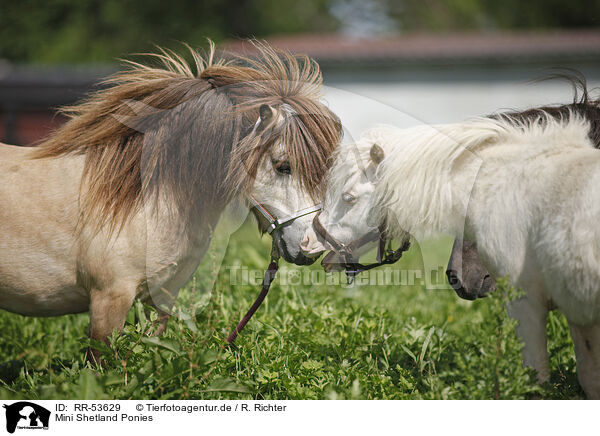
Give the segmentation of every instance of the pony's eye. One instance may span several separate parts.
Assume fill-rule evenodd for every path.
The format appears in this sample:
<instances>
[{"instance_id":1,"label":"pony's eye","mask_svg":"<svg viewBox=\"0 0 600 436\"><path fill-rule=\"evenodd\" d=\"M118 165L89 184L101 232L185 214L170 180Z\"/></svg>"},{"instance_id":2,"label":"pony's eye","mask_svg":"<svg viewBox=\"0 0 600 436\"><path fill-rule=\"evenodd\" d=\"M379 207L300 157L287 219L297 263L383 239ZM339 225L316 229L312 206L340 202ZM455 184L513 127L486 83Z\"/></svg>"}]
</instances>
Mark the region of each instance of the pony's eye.
<instances>
[{"instance_id":1,"label":"pony's eye","mask_svg":"<svg viewBox=\"0 0 600 436\"><path fill-rule=\"evenodd\" d=\"M356 197L351 194L347 193L343 193L342 196L342 200L347 203L352 204L356 201Z\"/></svg>"},{"instance_id":2,"label":"pony's eye","mask_svg":"<svg viewBox=\"0 0 600 436\"><path fill-rule=\"evenodd\" d=\"M290 175L291 173L291 167L288 161L275 161L274 160L273 165L275 169L279 174L286 175Z\"/></svg>"}]
</instances>

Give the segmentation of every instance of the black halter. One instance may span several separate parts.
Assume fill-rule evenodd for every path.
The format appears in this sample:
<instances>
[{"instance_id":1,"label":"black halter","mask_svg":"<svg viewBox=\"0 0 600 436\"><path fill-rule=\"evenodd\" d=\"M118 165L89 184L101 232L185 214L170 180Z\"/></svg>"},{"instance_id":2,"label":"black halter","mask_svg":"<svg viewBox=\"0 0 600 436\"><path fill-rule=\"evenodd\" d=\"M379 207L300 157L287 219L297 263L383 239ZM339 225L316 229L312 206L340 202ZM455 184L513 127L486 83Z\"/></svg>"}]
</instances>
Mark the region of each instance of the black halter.
<instances>
[{"instance_id":1,"label":"black halter","mask_svg":"<svg viewBox=\"0 0 600 436\"><path fill-rule=\"evenodd\" d=\"M369 270L379 266L395 263L400 259L404 251L409 250L410 244L408 235L404 239L401 246L394 251L391 247L391 240L387 236L383 226L373 230L354 240L347 244L341 242L331 235L319 220L320 213L315 216L313 222L313 226L315 230L334 250L323 258L322 265L326 265L331 258L337 254L340 258L343 267L350 283L352 282L353 278L361 272ZM376 262L368 264L362 264L354 260L353 255L356 250L369 243L379 241L377 258Z\"/></svg>"}]
</instances>

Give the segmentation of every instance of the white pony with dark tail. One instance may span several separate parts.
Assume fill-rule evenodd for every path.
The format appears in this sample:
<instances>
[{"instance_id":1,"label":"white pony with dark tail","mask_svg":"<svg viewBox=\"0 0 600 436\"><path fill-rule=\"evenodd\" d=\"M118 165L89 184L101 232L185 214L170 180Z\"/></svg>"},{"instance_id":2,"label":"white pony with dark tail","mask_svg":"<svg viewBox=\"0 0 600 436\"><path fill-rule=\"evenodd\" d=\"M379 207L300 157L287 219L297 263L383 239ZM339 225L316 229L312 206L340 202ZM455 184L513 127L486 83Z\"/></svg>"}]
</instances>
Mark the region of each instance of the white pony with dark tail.
<instances>
[{"instance_id":1,"label":"white pony with dark tail","mask_svg":"<svg viewBox=\"0 0 600 436\"><path fill-rule=\"evenodd\" d=\"M524 363L536 369L540 382L549 380L549 367L546 340L546 320L549 310L556 308L568 318L575 346L579 380L589 398L600 398L600 151L593 149L600 141L600 110L595 102L590 102L585 94L584 100L573 104L477 119L455 124L409 128L378 127L369 131L356 143L340 147L330 173L324 207L319 219L328 232L342 243L348 243L385 221L392 236L403 237L406 231L416 236L443 232L474 241L485 265L494 277L509 276L512 284L525 292L525 296L510 304L509 314L518 320L517 334L525 343L523 351ZM330 248L322 237L309 228L301 246L305 255L316 256Z\"/></svg>"}]
</instances>

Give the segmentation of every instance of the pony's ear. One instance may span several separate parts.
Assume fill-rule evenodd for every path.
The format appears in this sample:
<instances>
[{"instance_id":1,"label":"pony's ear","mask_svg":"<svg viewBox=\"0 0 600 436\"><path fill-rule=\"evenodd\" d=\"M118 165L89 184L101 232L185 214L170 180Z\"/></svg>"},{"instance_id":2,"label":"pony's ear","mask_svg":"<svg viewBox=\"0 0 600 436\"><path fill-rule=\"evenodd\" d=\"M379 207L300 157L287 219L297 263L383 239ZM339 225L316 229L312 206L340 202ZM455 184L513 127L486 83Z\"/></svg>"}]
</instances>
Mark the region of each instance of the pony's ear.
<instances>
[{"instance_id":1,"label":"pony's ear","mask_svg":"<svg viewBox=\"0 0 600 436\"><path fill-rule=\"evenodd\" d=\"M382 148L377 144L373 144L370 150L370 156L373 162L377 165L384 159L384 152Z\"/></svg>"},{"instance_id":2,"label":"pony's ear","mask_svg":"<svg viewBox=\"0 0 600 436\"><path fill-rule=\"evenodd\" d=\"M274 111L273 110L269 105L265 104L262 104L259 109L260 123L264 126L268 124L272 119L274 115Z\"/></svg>"}]
</instances>

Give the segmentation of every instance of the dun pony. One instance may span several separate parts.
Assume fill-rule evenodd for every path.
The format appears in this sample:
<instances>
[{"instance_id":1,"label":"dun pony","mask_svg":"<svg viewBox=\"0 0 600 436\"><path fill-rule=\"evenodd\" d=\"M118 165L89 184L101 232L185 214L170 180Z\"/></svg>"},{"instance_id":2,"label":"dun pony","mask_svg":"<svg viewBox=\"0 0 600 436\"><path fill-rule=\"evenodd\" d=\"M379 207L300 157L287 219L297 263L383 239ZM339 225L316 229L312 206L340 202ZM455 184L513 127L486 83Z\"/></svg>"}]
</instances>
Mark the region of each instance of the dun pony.
<instances>
[{"instance_id":1,"label":"dun pony","mask_svg":"<svg viewBox=\"0 0 600 436\"><path fill-rule=\"evenodd\" d=\"M112 330L122 328L127 313L136 296L160 308L161 315L169 311L180 288L187 282L203 257L220 216L229 201L251 195L276 213L288 213L313 204L319 193L320 183L328 168L329 157L341 138L341 127L338 119L321 100L322 77L317 64L305 56L295 56L257 42L253 57L223 54L218 57L213 45L205 56L190 49L191 62L166 49L149 57L144 63L128 61L128 68L110 77L83 102L62 110L70 120L34 149L0 145L0 308L25 315L47 317L90 310L92 339L105 340ZM294 248L311 221L299 219L272 234L284 258L302 265L307 259ZM285 161L291 170L283 174L275 163Z\"/></svg>"}]
</instances>

